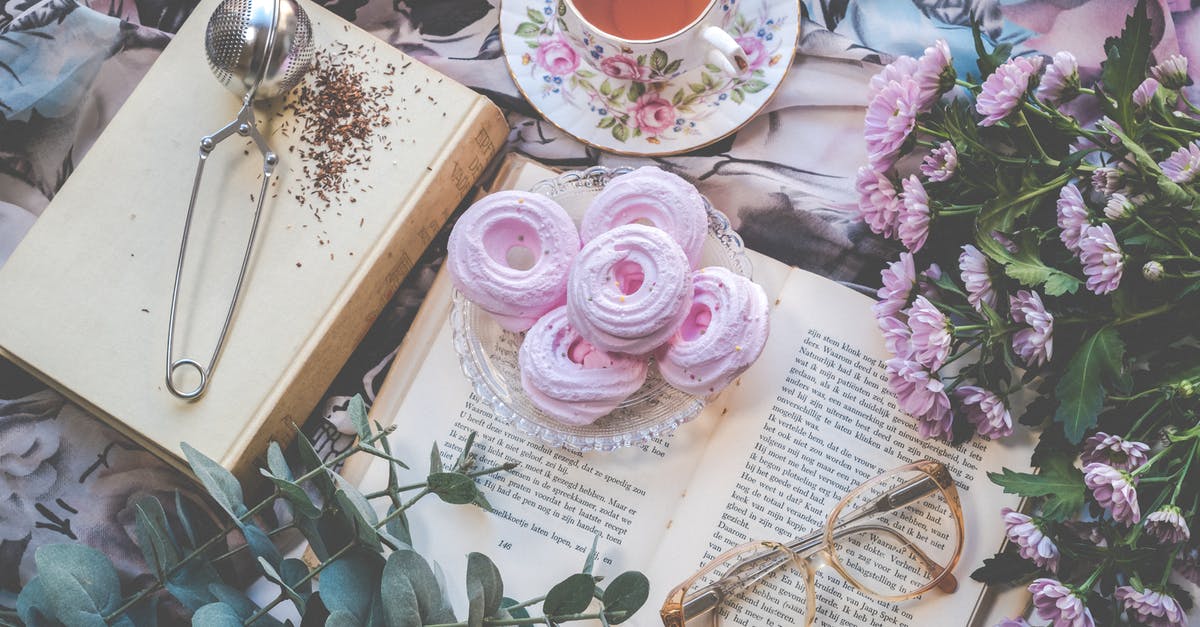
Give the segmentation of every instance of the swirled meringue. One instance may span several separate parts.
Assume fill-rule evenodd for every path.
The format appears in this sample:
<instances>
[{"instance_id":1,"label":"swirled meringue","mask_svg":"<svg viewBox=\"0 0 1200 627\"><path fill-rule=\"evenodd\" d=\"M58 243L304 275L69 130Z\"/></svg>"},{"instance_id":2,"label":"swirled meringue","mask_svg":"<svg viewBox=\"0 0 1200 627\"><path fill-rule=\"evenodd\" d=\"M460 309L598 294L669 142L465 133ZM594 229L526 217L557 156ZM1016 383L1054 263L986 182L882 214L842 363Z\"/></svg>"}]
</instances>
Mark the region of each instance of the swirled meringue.
<instances>
[{"instance_id":1,"label":"swirled meringue","mask_svg":"<svg viewBox=\"0 0 1200 627\"><path fill-rule=\"evenodd\" d=\"M542 316L527 332L519 350L519 363L522 385L531 402L566 424L586 425L609 413L644 383L647 373L647 363L645 359L600 351L581 337L568 321L566 307L560 307Z\"/></svg>"},{"instance_id":2,"label":"swirled meringue","mask_svg":"<svg viewBox=\"0 0 1200 627\"><path fill-rule=\"evenodd\" d=\"M697 270L692 276L694 291L690 311L672 340L658 352L658 368L665 380L673 386L696 396L709 396L719 392L754 363L764 348L769 332L769 309L767 296L759 285L725 268L714 266Z\"/></svg>"},{"instance_id":3,"label":"swirled meringue","mask_svg":"<svg viewBox=\"0 0 1200 627\"><path fill-rule=\"evenodd\" d=\"M646 166L612 179L594 199L585 214L579 230L585 243L616 227L633 223L648 223L668 233L682 248L692 268L699 264L703 245L708 229L708 219L704 200L695 187L681 177L652 166Z\"/></svg>"},{"instance_id":4,"label":"swirled meringue","mask_svg":"<svg viewBox=\"0 0 1200 627\"><path fill-rule=\"evenodd\" d=\"M447 263L454 284L467 298L492 315L504 329L516 332L527 330L541 315L564 303L566 294L566 282L572 260L580 249L580 240L574 223L563 208L546 196L518 191L503 191L486 196L467 209L455 225L449 237ZM511 255L523 248L533 260L530 268L515 267L509 260Z\"/></svg>"}]
</instances>

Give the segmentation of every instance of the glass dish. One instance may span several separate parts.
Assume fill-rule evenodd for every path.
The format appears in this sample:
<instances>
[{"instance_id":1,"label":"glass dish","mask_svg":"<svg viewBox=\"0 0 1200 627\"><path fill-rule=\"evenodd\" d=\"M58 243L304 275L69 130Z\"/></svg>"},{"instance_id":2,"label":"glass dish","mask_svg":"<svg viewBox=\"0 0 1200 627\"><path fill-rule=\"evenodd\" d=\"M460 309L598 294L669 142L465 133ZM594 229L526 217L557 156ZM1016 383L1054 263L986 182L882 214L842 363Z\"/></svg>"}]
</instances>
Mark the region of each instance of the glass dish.
<instances>
[{"instance_id":1,"label":"glass dish","mask_svg":"<svg viewBox=\"0 0 1200 627\"><path fill-rule=\"evenodd\" d=\"M505 331L485 312L455 290L452 298L451 319L454 343L463 371L480 397L491 407L495 418L544 443L579 451L610 450L641 443L667 433L698 415L706 401L667 385L652 363L646 383L610 413L589 425L578 426L561 423L531 403L522 388L516 357L524 334ZM591 201L612 177L629 172L629 168L612 169L598 166L586 170L570 172L535 184L530 191L543 194L557 201L578 224ZM751 266L741 238L733 229L726 216L712 207L706 199L709 233L702 249L702 266L723 266L747 278L751 278Z\"/></svg>"}]
</instances>

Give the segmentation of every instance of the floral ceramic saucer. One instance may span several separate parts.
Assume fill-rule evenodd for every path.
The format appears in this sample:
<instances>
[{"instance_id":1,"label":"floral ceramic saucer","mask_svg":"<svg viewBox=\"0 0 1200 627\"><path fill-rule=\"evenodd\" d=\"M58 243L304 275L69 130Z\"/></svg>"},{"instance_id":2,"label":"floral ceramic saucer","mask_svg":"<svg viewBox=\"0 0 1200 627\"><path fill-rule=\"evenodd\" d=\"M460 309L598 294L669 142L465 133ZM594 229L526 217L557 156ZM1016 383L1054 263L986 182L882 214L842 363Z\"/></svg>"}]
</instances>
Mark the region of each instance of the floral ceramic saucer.
<instances>
[{"instance_id":1,"label":"floral ceramic saucer","mask_svg":"<svg viewBox=\"0 0 1200 627\"><path fill-rule=\"evenodd\" d=\"M672 74L680 65L661 50L643 56L608 54L599 45L588 49L576 47L562 32L563 24L557 15L558 0L503 0L500 7L501 41L509 69L520 91L545 119L586 144L612 152L635 155L664 155L689 151L720 140L739 129L766 105L790 69L799 35L800 14L798 0L721 0L714 10L722 13L719 23L746 51L750 68L735 78L712 65L701 66L665 82L648 82L656 76Z\"/></svg>"}]
</instances>

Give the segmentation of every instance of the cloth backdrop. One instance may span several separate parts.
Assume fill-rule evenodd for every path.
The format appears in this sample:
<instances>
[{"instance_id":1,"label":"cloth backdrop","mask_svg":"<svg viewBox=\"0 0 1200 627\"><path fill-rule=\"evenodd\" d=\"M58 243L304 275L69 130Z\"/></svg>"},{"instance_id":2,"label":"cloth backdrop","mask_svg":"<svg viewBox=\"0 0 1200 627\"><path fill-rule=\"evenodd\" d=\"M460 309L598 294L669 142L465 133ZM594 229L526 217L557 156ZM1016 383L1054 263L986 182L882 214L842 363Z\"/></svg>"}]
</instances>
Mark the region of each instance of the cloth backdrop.
<instances>
[{"instance_id":1,"label":"cloth backdrop","mask_svg":"<svg viewBox=\"0 0 1200 627\"><path fill-rule=\"evenodd\" d=\"M976 14L992 41L1013 43L1018 51L1072 49L1087 76L1098 73L1104 37L1118 33L1132 0L805 0L803 33L794 67L768 109L734 136L691 154L658 159L618 157L583 146L541 119L518 95L505 68L499 42L495 0L316 0L385 41L492 98L507 112L512 131L508 148L563 168L656 164L692 180L731 219L750 247L834 279L876 283L881 261L896 251L852 219L854 170L866 159L861 130L869 78L894 54L917 55L937 37L949 40L961 74L975 69L969 19ZM197 0L0 0L0 264L5 260L190 13ZM132 503L147 494L160 496L172 516L174 491L211 514L204 496L178 473L6 362L0 361L0 566L0 606L13 609L19 588L33 575L33 549L46 543L78 540L107 553L128 580L151 577L133 541ZM370 401L444 254L444 232L389 304L306 425L324 455L332 455L350 444L344 410L348 397L360 392ZM1157 56L1183 51L1200 66L1200 10L1192 11L1192 0L1152 1Z\"/></svg>"}]
</instances>

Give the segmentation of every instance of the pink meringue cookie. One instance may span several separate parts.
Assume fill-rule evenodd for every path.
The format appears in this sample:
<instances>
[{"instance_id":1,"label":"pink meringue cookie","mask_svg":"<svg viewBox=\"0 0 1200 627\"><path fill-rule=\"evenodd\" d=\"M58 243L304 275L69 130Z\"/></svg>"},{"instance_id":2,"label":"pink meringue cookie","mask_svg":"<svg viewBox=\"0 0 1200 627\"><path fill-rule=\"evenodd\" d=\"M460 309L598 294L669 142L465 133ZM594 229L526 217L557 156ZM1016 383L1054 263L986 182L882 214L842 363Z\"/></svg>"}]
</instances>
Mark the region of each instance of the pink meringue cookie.
<instances>
[{"instance_id":1,"label":"pink meringue cookie","mask_svg":"<svg viewBox=\"0 0 1200 627\"><path fill-rule=\"evenodd\" d=\"M586 425L609 413L643 385L647 374L647 360L600 351L579 336L568 322L566 308L560 307L546 314L528 330L519 350L519 363L522 385L529 399L538 407L565 423L575 425Z\"/></svg>"},{"instance_id":2,"label":"pink meringue cookie","mask_svg":"<svg viewBox=\"0 0 1200 627\"><path fill-rule=\"evenodd\" d=\"M567 314L571 323L587 341L604 351L639 355L649 353L664 343L673 335L688 312L692 291L689 263L681 248L667 233L659 229L638 224L630 224L615 228L589 241L575 258L568 280L567 299Z\"/></svg>"},{"instance_id":3,"label":"pink meringue cookie","mask_svg":"<svg viewBox=\"0 0 1200 627\"><path fill-rule=\"evenodd\" d=\"M580 249L580 240L574 223L563 208L546 196L518 191L503 191L486 196L467 209L455 225L449 238L447 263L454 284L467 298L492 315L504 329L516 332L527 330L541 315L565 302L567 276L573 259ZM532 266L524 269L509 264L510 256L523 248L533 259Z\"/></svg>"},{"instance_id":4,"label":"pink meringue cookie","mask_svg":"<svg viewBox=\"0 0 1200 627\"><path fill-rule=\"evenodd\" d=\"M663 347L658 353L658 368L664 379L674 387L697 396L709 396L719 392L752 365L764 348L769 333L769 308L767 296L759 285L725 268L713 266L701 269L693 274L694 293L690 310L671 343Z\"/></svg>"},{"instance_id":5,"label":"pink meringue cookie","mask_svg":"<svg viewBox=\"0 0 1200 627\"><path fill-rule=\"evenodd\" d=\"M695 187L681 177L652 166L646 166L612 179L593 200L585 214L580 229L581 237L585 243L615 227L633 223L647 223L665 231L681 246L692 268L700 264L702 246L708 231L708 217L704 200Z\"/></svg>"}]
</instances>

